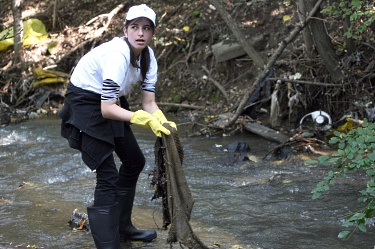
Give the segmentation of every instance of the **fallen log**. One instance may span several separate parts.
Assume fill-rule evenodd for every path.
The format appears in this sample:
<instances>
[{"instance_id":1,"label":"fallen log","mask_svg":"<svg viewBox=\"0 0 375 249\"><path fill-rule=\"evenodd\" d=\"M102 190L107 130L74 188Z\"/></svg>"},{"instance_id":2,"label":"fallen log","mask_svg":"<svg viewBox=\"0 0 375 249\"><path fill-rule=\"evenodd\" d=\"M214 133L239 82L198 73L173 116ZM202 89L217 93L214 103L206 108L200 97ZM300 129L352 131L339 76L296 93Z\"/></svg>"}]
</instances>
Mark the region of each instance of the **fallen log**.
<instances>
[{"instance_id":1,"label":"fallen log","mask_svg":"<svg viewBox=\"0 0 375 249\"><path fill-rule=\"evenodd\" d=\"M287 142L289 139L289 137L281 133L270 128L264 126L257 123L247 123L249 124L244 124L244 129L258 135L263 137L267 139L275 142L282 143Z\"/></svg>"},{"instance_id":2,"label":"fallen log","mask_svg":"<svg viewBox=\"0 0 375 249\"><path fill-rule=\"evenodd\" d=\"M222 62L226 61L243 56L247 54L243 47L240 43L229 43L219 42L219 43L212 45L212 50L213 54L215 57L216 62ZM253 45L258 42L262 41L264 37L263 35L259 35L249 42Z\"/></svg>"}]
</instances>

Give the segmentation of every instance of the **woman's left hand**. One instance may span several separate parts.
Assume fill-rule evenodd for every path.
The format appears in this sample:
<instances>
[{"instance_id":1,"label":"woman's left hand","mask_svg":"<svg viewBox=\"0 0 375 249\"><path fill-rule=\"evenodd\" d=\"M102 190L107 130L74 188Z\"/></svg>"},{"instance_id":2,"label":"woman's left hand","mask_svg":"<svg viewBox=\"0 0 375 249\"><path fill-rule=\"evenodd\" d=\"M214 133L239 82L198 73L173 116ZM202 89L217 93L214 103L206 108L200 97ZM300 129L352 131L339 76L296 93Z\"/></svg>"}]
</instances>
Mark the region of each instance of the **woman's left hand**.
<instances>
[{"instance_id":1,"label":"woman's left hand","mask_svg":"<svg viewBox=\"0 0 375 249\"><path fill-rule=\"evenodd\" d=\"M159 108L157 111L152 114L153 116L157 118L161 125L162 124L167 123L172 127L177 130L177 127L175 123L171 121L168 121L163 113Z\"/></svg>"}]
</instances>

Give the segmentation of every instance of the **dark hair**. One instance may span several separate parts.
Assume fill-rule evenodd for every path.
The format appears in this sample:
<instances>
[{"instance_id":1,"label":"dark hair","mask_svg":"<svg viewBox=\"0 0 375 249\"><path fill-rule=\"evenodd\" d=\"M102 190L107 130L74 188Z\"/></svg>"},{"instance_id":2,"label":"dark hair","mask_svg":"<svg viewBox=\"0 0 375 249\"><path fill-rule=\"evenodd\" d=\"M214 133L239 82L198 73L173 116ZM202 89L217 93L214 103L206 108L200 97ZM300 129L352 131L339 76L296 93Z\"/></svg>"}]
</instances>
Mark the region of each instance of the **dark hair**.
<instances>
[{"instance_id":1,"label":"dark hair","mask_svg":"<svg viewBox=\"0 0 375 249\"><path fill-rule=\"evenodd\" d=\"M142 50L141 55L140 67L137 63L137 58L136 58L132 49L131 50L132 46L129 42L127 38L125 36L125 40L128 45L130 49L130 62L132 66L136 68L140 68L141 72L142 79L143 83L147 78L146 75L149 69L150 65L150 53L148 47ZM125 24L125 28L128 28L129 24L135 20L137 19L132 19L134 20L126 20ZM152 21L150 21L152 29L154 30L154 25Z\"/></svg>"}]
</instances>

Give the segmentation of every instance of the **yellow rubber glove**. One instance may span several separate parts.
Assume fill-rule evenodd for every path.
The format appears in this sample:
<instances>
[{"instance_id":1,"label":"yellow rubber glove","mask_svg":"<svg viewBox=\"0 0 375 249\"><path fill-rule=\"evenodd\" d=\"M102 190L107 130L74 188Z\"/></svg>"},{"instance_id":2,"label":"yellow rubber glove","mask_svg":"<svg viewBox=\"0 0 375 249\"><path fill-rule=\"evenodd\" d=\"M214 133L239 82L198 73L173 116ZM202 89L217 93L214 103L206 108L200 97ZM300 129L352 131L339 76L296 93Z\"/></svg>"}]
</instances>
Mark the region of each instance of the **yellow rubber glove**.
<instances>
[{"instance_id":1,"label":"yellow rubber glove","mask_svg":"<svg viewBox=\"0 0 375 249\"><path fill-rule=\"evenodd\" d=\"M145 128L151 128L153 132L154 132L156 136L161 137L163 133L167 135L170 135L170 131L168 129L161 125L158 119L149 113L143 110L139 110L135 112L134 112L130 120L131 123L141 126Z\"/></svg>"},{"instance_id":2,"label":"yellow rubber glove","mask_svg":"<svg viewBox=\"0 0 375 249\"><path fill-rule=\"evenodd\" d=\"M168 121L163 113L159 108L157 111L152 114L155 118L156 117L161 124L168 123L169 125L177 130L177 127L175 123L171 121Z\"/></svg>"}]
</instances>

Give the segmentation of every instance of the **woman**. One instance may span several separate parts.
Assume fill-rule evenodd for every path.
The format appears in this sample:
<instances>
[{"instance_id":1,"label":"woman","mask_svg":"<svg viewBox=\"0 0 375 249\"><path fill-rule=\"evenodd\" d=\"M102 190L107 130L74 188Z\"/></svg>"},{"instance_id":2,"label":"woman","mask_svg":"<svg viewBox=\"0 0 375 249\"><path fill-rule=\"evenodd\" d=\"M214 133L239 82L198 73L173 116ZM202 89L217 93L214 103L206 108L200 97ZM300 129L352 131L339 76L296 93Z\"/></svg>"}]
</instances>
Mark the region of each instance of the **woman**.
<instances>
[{"instance_id":1,"label":"woman","mask_svg":"<svg viewBox=\"0 0 375 249\"><path fill-rule=\"evenodd\" d=\"M127 14L123 30L124 36L115 38L95 48L80 59L74 71L67 89L64 106L59 114L62 119L61 135L68 140L70 147L80 150L85 164L96 173L96 183L93 206L87 207L91 231L97 248L120 248L119 240L139 240L148 242L156 238L156 231L150 230L139 230L134 227L131 221L131 215L138 177L145 164L145 158L130 128L130 124L134 124L151 129L159 137L163 134L169 135L170 131L161 125L166 122L176 129L174 122L168 122L163 113L158 107L155 101L155 86L157 79L157 63L153 51L148 45L152 42L156 25L156 13L146 5L142 4L130 8ZM124 96L129 93L133 85L141 81L142 95L142 110L131 112ZM122 163L118 171L114 161L113 151L117 154Z\"/></svg>"}]
</instances>

